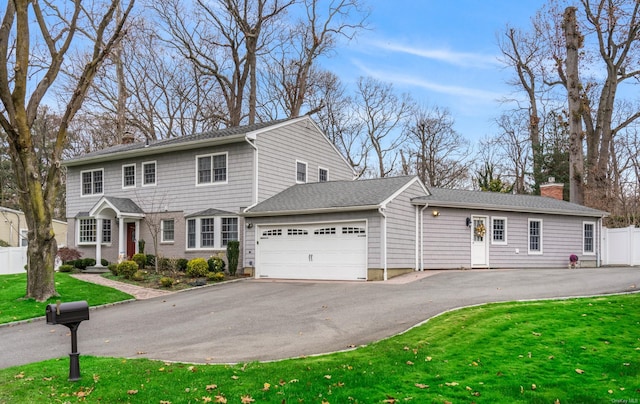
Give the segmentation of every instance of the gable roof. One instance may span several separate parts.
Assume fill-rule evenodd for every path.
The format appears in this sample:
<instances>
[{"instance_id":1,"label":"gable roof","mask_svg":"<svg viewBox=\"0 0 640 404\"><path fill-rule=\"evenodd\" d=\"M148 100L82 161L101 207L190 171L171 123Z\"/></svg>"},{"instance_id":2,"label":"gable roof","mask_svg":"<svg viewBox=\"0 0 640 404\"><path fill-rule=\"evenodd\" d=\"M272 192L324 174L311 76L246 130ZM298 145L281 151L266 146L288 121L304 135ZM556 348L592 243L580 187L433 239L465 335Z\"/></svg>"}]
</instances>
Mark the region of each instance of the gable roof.
<instances>
[{"instance_id":1,"label":"gable roof","mask_svg":"<svg viewBox=\"0 0 640 404\"><path fill-rule=\"evenodd\" d=\"M269 129L279 126L296 122L305 119L311 119L305 115L304 117L283 119L267 122L258 123L251 125L241 126L209 131L185 136L166 139L150 142L137 142L129 144L122 144L85 154L81 156L64 161L62 165L69 166L120 159L126 157L130 157L155 154L167 151L182 150L202 147L205 144L223 144L244 141L245 137Z\"/></svg>"},{"instance_id":2,"label":"gable roof","mask_svg":"<svg viewBox=\"0 0 640 404\"><path fill-rule=\"evenodd\" d=\"M250 208L244 212L242 216L259 216L318 213L322 212L376 209L382 207L404 189L415 182L420 182L416 176L405 176L349 181L334 181L315 183L297 184Z\"/></svg>"},{"instance_id":3,"label":"gable roof","mask_svg":"<svg viewBox=\"0 0 640 404\"><path fill-rule=\"evenodd\" d=\"M415 198L411 201L416 204L428 204L428 206L449 207L498 211L525 212L564 215L596 217L604 217L609 213L577 204L551 198L539 196L500 193L450 189L430 188L431 195Z\"/></svg>"},{"instance_id":4,"label":"gable roof","mask_svg":"<svg viewBox=\"0 0 640 404\"><path fill-rule=\"evenodd\" d=\"M115 211L117 216L123 215L127 216L144 217L144 212L135 202L128 198L124 198L108 196L103 196L91 209L88 213L89 216L94 216L103 210L109 208L114 211Z\"/></svg>"}]
</instances>

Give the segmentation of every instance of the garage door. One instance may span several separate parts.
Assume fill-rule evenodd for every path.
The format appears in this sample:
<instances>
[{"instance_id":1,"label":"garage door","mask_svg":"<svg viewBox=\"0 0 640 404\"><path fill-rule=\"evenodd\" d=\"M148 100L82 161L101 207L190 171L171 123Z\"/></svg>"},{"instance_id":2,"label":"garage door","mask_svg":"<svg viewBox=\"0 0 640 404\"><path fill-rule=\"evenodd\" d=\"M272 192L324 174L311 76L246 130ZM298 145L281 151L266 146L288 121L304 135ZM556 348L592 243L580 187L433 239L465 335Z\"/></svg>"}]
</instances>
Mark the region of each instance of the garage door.
<instances>
[{"instance_id":1,"label":"garage door","mask_svg":"<svg viewBox=\"0 0 640 404\"><path fill-rule=\"evenodd\" d=\"M256 251L256 273L258 277L265 278L333 280L366 280L367 274L367 231L365 222L354 222L350 223L323 223L299 225L277 225L261 226L257 227L258 237Z\"/></svg>"}]
</instances>

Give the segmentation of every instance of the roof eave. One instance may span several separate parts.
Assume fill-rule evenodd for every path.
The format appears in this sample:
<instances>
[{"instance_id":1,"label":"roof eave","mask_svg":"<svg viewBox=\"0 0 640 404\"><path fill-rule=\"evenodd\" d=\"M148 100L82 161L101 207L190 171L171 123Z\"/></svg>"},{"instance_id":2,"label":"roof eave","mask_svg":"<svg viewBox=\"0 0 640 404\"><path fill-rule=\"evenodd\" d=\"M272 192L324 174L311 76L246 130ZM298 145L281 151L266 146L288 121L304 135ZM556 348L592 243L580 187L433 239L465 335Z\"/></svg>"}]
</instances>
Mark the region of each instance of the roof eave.
<instances>
[{"instance_id":1,"label":"roof eave","mask_svg":"<svg viewBox=\"0 0 640 404\"><path fill-rule=\"evenodd\" d=\"M413 204L418 205L428 204L433 207L444 207L455 208L474 209L506 212L531 213L536 213L558 215L578 216L597 217L604 217L609 216L609 212L585 212L556 209L544 209L532 207L530 208L523 207L503 206L480 204L475 204L455 202L428 200L417 200L412 202Z\"/></svg>"},{"instance_id":2,"label":"roof eave","mask_svg":"<svg viewBox=\"0 0 640 404\"><path fill-rule=\"evenodd\" d=\"M241 133L218 138L212 138L185 142L177 145L173 144L145 147L137 149L107 154L103 154L84 158L80 157L69 161L62 162L62 165L68 167L84 165L93 163L110 161L122 159L158 154L168 151L179 151L199 148L205 145L220 145L232 143L244 142L246 133Z\"/></svg>"},{"instance_id":3,"label":"roof eave","mask_svg":"<svg viewBox=\"0 0 640 404\"><path fill-rule=\"evenodd\" d=\"M377 210L382 206L378 204L376 205L363 205L359 206L337 207L323 208L300 210L276 211L250 212L243 212L239 216L248 217L283 216L298 215L321 214L325 213L348 212L372 210Z\"/></svg>"}]
</instances>

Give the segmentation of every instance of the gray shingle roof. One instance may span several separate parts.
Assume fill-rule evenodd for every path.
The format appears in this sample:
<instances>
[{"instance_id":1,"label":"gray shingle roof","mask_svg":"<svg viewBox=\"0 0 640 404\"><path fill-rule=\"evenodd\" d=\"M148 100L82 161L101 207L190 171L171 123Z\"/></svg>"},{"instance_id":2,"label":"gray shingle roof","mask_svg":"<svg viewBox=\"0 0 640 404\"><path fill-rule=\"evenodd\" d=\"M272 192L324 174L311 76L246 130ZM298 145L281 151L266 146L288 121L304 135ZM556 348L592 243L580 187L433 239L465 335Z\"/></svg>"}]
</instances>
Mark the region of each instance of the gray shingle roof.
<instances>
[{"instance_id":1,"label":"gray shingle roof","mask_svg":"<svg viewBox=\"0 0 640 404\"><path fill-rule=\"evenodd\" d=\"M210 208L205 210L193 213L185 216L187 218L193 217L210 216L222 216L235 215L235 213L213 208Z\"/></svg>"},{"instance_id":2,"label":"gray shingle roof","mask_svg":"<svg viewBox=\"0 0 640 404\"><path fill-rule=\"evenodd\" d=\"M116 156L120 154L129 152L142 151L151 153L160 148L182 145L186 145L190 143L196 143L208 140L219 139L236 135L242 135L248 133L281 123L291 119L291 118L259 123L251 125L241 126L209 131L191 135L160 140L151 142L147 144L144 142L139 142L117 145L82 155L65 161L65 164L91 159L101 156L114 155Z\"/></svg>"},{"instance_id":3,"label":"gray shingle roof","mask_svg":"<svg viewBox=\"0 0 640 404\"><path fill-rule=\"evenodd\" d=\"M430 189L431 195L424 197L414 198L413 203L420 203L427 202L429 206L449 207L472 208L488 210L526 212L597 217L607 216L606 212L590 208L580 205L547 197L527 195L521 195L476 191L433 188Z\"/></svg>"},{"instance_id":4,"label":"gray shingle roof","mask_svg":"<svg viewBox=\"0 0 640 404\"><path fill-rule=\"evenodd\" d=\"M395 193L417 177L404 177L382 178L376 179L349 181L334 181L319 183L297 184L258 204L246 212L246 216L259 216L265 214L279 213L279 214L310 211L321 211L341 208L345 209L350 208L378 207Z\"/></svg>"},{"instance_id":5,"label":"gray shingle roof","mask_svg":"<svg viewBox=\"0 0 640 404\"><path fill-rule=\"evenodd\" d=\"M126 213L131 213L142 214L145 212L134 202L128 198L124 198L114 197L109 196L103 198L113 205L119 212Z\"/></svg>"}]
</instances>

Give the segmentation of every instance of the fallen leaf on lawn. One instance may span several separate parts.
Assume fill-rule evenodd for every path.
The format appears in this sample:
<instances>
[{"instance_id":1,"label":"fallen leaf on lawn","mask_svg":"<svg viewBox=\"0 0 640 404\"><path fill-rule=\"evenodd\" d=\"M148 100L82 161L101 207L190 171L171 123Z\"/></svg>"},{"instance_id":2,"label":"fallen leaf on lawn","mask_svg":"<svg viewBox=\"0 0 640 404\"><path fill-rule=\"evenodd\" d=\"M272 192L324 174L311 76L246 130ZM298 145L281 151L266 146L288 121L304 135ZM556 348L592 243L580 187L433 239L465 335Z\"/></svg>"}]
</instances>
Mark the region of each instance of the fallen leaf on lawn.
<instances>
[{"instance_id":1,"label":"fallen leaf on lawn","mask_svg":"<svg viewBox=\"0 0 640 404\"><path fill-rule=\"evenodd\" d=\"M424 384L420 383L416 383L415 386L421 389L425 389L429 388L429 385Z\"/></svg>"},{"instance_id":2,"label":"fallen leaf on lawn","mask_svg":"<svg viewBox=\"0 0 640 404\"><path fill-rule=\"evenodd\" d=\"M264 383L262 391L269 391L269 390L271 386L269 383Z\"/></svg>"},{"instance_id":3,"label":"fallen leaf on lawn","mask_svg":"<svg viewBox=\"0 0 640 404\"><path fill-rule=\"evenodd\" d=\"M481 395L480 392L474 391L476 392L472 392L471 395L474 396L479 397Z\"/></svg>"},{"instance_id":4,"label":"fallen leaf on lawn","mask_svg":"<svg viewBox=\"0 0 640 404\"><path fill-rule=\"evenodd\" d=\"M536 384L532 384L531 388L532 390L536 390L537 388Z\"/></svg>"},{"instance_id":5,"label":"fallen leaf on lawn","mask_svg":"<svg viewBox=\"0 0 640 404\"><path fill-rule=\"evenodd\" d=\"M533 332L531 333L535 336L541 336L541 333Z\"/></svg>"},{"instance_id":6,"label":"fallen leaf on lawn","mask_svg":"<svg viewBox=\"0 0 640 404\"><path fill-rule=\"evenodd\" d=\"M610 394L613 394L613 390L608 390L609 395Z\"/></svg>"},{"instance_id":7,"label":"fallen leaf on lawn","mask_svg":"<svg viewBox=\"0 0 640 404\"><path fill-rule=\"evenodd\" d=\"M157 370L161 372L165 370L165 368L163 367L162 367Z\"/></svg>"},{"instance_id":8,"label":"fallen leaf on lawn","mask_svg":"<svg viewBox=\"0 0 640 404\"><path fill-rule=\"evenodd\" d=\"M54 377L43 377L43 381L51 381L53 378Z\"/></svg>"},{"instance_id":9,"label":"fallen leaf on lawn","mask_svg":"<svg viewBox=\"0 0 640 404\"><path fill-rule=\"evenodd\" d=\"M236 375L234 375L230 377L234 380L238 380L240 378Z\"/></svg>"},{"instance_id":10,"label":"fallen leaf on lawn","mask_svg":"<svg viewBox=\"0 0 640 404\"><path fill-rule=\"evenodd\" d=\"M224 396L218 395L216 396L215 397L215 403L227 404L227 400Z\"/></svg>"},{"instance_id":11,"label":"fallen leaf on lawn","mask_svg":"<svg viewBox=\"0 0 640 404\"><path fill-rule=\"evenodd\" d=\"M165 400L160 400L160 404L172 404L171 401Z\"/></svg>"},{"instance_id":12,"label":"fallen leaf on lawn","mask_svg":"<svg viewBox=\"0 0 640 404\"><path fill-rule=\"evenodd\" d=\"M554 356L552 355L548 357L549 360L553 360L554 358Z\"/></svg>"},{"instance_id":13,"label":"fallen leaf on lawn","mask_svg":"<svg viewBox=\"0 0 640 404\"><path fill-rule=\"evenodd\" d=\"M455 382L448 382L444 384L447 386L455 386L459 385L459 383Z\"/></svg>"},{"instance_id":14,"label":"fallen leaf on lawn","mask_svg":"<svg viewBox=\"0 0 640 404\"><path fill-rule=\"evenodd\" d=\"M94 382L96 383L100 380L100 376L95 374L94 373L93 378Z\"/></svg>"},{"instance_id":15,"label":"fallen leaf on lawn","mask_svg":"<svg viewBox=\"0 0 640 404\"><path fill-rule=\"evenodd\" d=\"M554 402L554 404L561 404L559 399L556 399Z\"/></svg>"},{"instance_id":16,"label":"fallen leaf on lawn","mask_svg":"<svg viewBox=\"0 0 640 404\"><path fill-rule=\"evenodd\" d=\"M16 379L20 379L24 378L24 372L21 372L13 377Z\"/></svg>"},{"instance_id":17,"label":"fallen leaf on lawn","mask_svg":"<svg viewBox=\"0 0 640 404\"><path fill-rule=\"evenodd\" d=\"M241 397L241 403L244 404L249 404L256 401L251 397L252 396L246 395Z\"/></svg>"},{"instance_id":18,"label":"fallen leaf on lawn","mask_svg":"<svg viewBox=\"0 0 640 404\"><path fill-rule=\"evenodd\" d=\"M623 366L630 366L630 363L623 363Z\"/></svg>"},{"instance_id":19,"label":"fallen leaf on lawn","mask_svg":"<svg viewBox=\"0 0 640 404\"><path fill-rule=\"evenodd\" d=\"M406 351L409 351L411 349L407 346L406 345L403 349Z\"/></svg>"},{"instance_id":20,"label":"fallen leaf on lawn","mask_svg":"<svg viewBox=\"0 0 640 404\"><path fill-rule=\"evenodd\" d=\"M410 365L414 365L415 364L411 361L407 361L406 364L412 366Z\"/></svg>"},{"instance_id":21,"label":"fallen leaf on lawn","mask_svg":"<svg viewBox=\"0 0 640 404\"><path fill-rule=\"evenodd\" d=\"M138 393L138 390L128 390L127 393L129 395L134 395Z\"/></svg>"},{"instance_id":22,"label":"fallen leaf on lawn","mask_svg":"<svg viewBox=\"0 0 640 404\"><path fill-rule=\"evenodd\" d=\"M206 403L211 402L212 402L212 398L207 396L203 396L202 399L202 401Z\"/></svg>"},{"instance_id":23,"label":"fallen leaf on lawn","mask_svg":"<svg viewBox=\"0 0 640 404\"><path fill-rule=\"evenodd\" d=\"M216 384L206 385L206 390L209 391L217 389L218 386Z\"/></svg>"},{"instance_id":24,"label":"fallen leaf on lawn","mask_svg":"<svg viewBox=\"0 0 640 404\"><path fill-rule=\"evenodd\" d=\"M473 361L470 365L471 366L477 366L475 367L479 366L477 362Z\"/></svg>"},{"instance_id":25,"label":"fallen leaf on lawn","mask_svg":"<svg viewBox=\"0 0 640 404\"><path fill-rule=\"evenodd\" d=\"M473 389L471 387L467 386L464 388L468 391L471 391Z\"/></svg>"},{"instance_id":26,"label":"fallen leaf on lawn","mask_svg":"<svg viewBox=\"0 0 640 404\"><path fill-rule=\"evenodd\" d=\"M387 399L383 400L383 403L387 403L394 404L398 401L394 398L389 396L387 396Z\"/></svg>"},{"instance_id":27,"label":"fallen leaf on lawn","mask_svg":"<svg viewBox=\"0 0 640 404\"><path fill-rule=\"evenodd\" d=\"M87 390L81 389L80 391L73 393L73 395L79 397L77 398L82 398L86 397L91 394L91 393L93 390L93 388L89 388L91 389L85 389Z\"/></svg>"},{"instance_id":28,"label":"fallen leaf on lawn","mask_svg":"<svg viewBox=\"0 0 640 404\"><path fill-rule=\"evenodd\" d=\"M297 379L293 379L288 382L290 383L297 383L300 381Z\"/></svg>"},{"instance_id":29,"label":"fallen leaf on lawn","mask_svg":"<svg viewBox=\"0 0 640 404\"><path fill-rule=\"evenodd\" d=\"M197 368L194 366L190 366L186 369L189 371L194 373L197 372Z\"/></svg>"},{"instance_id":30,"label":"fallen leaf on lawn","mask_svg":"<svg viewBox=\"0 0 640 404\"><path fill-rule=\"evenodd\" d=\"M576 373L581 374L585 373L584 372L584 370L580 369L575 369Z\"/></svg>"},{"instance_id":31,"label":"fallen leaf on lawn","mask_svg":"<svg viewBox=\"0 0 640 404\"><path fill-rule=\"evenodd\" d=\"M332 376L330 375L325 375L324 378L327 379L331 379Z\"/></svg>"},{"instance_id":32,"label":"fallen leaf on lawn","mask_svg":"<svg viewBox=\"0 0 640 404\"><path fill-rule=\"evenodd\" d=\"M425 361L432 361L432 357L428 356L425 358Z\"/></svg>"}]
</instances>

